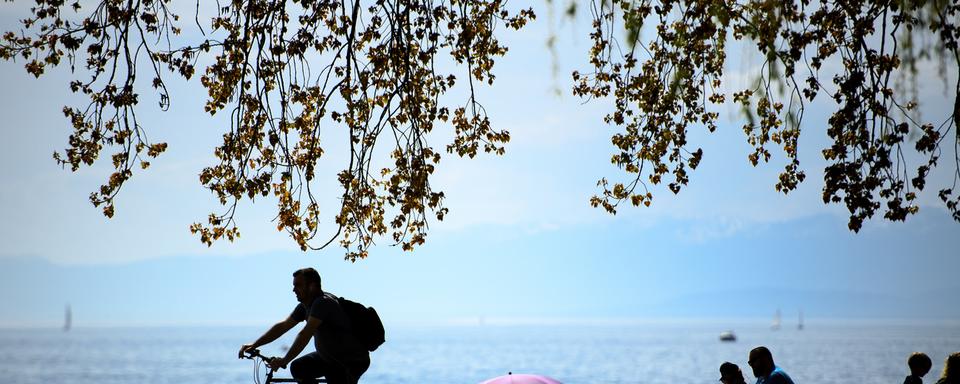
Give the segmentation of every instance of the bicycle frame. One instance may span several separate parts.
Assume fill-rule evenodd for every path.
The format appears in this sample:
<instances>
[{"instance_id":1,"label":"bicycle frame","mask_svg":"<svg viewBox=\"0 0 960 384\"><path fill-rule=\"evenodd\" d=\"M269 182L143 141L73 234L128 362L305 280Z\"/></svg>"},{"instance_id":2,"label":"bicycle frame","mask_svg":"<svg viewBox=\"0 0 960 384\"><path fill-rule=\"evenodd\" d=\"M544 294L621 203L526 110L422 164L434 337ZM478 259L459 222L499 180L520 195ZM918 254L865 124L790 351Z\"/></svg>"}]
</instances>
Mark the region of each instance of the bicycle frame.
<instances>
[{"instance_id":1,"label":"bicycle frame","mask_svg":"<svg viewBox=\"0 0 960 384\"><path fill-rule=\"evenodd\" d=\"M266 362L270 361L270 358L262 355L258 349L254 349L246 351L245 358L253 360L258 359L262 360L267 367L266 379L262 384L281 383L298 383L297 379L282 377L277 378L273 377L274 372ZM326 379L320 378L312 382L318 384L323 384L327 383ZM255 361L255 374L257 369L257 364Z\"/></svg>"}]
</instances>

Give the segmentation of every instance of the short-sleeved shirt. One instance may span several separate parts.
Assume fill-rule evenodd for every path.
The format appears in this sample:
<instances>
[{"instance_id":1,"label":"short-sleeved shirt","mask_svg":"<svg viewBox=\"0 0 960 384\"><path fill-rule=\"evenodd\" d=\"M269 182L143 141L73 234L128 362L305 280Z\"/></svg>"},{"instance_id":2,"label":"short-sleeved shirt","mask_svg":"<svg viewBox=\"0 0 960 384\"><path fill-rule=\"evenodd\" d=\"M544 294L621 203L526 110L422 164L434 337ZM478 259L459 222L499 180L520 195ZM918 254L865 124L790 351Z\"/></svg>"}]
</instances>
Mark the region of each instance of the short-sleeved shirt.
<instances>
[{"instance_id":1,"label":"short-sleeved shirt","mask_svg":"<svg viewBox=\"0 0 960 384\"><path fill-rule=\"evenodd\" d=\"M296 306L290 316L298 322L305 321L308 317L314 317L322 321L320 325L314 334L314 344L317 351L322 355L344 359L364 356L367 352L354 336L349 320L340 306L336 295L325 292L312 302L308 308L301 303Z\"/></svg>"},{"instance_id":2,"label":"short-sleeved shirt","mask_svg":"<svg viewBox=\"0 0 960 384\"><path fill-rule=\"evenodd\" d=\"M758 378L756 384L794 384L792 380L786 372L775 366L773 371L765 377Z\"/></svg>"}]
</instances>

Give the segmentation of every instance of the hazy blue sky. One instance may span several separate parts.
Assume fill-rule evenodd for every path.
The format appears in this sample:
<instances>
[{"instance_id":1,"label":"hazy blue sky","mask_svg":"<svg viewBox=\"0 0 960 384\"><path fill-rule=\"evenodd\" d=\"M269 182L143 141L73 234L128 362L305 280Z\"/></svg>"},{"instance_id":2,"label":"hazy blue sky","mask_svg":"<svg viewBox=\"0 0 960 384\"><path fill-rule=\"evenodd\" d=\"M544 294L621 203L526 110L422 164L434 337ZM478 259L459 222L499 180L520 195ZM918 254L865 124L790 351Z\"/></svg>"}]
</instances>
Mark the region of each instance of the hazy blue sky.
<instances>
[{"instance_id":1,"label":"hazy blue sky","mask_svg":"<svg viewBox=\"0 0 960 384\"><path fill-rule=\"evenodd\" d=\"M478 92L496 126L512 132L505 156L465 160L446 155L432 185L446 192L450 213L444 222L431 224L427 245L408 254L382 240L369 259L353 264L343 261L341 248L303 254L271 221L275 205L271 199L240 207L241 240L208 248L190 234L187 226L217 209L215 198L199 185L197 173L212 161L212 150L226 126L222 115L212 119L201 110L205 92L196 80L187 85L171 76L173 104L169 112L159 113L154 96L143 94L138 114L153 140L169 142L169 150L123 188L113 220L107 220L86 199L110 173L106 162L73 174L56 166L50 154L64 147L70 129L60 110L77 99L67 89L68 70L60 67L38 80L22 71L23 62L0 62L2 137L0 144L0 271L0 326L59 324L65 303L72 303L78 324L101 325L264 323L284 316L294 303L289 272L305 265L319 268L327 289L376 306L387 321L414 323L513 319L640 319L674 317L769 317L778 307L791 319L802 308L808 317L960 319L958 234L960 225L950 219L933 193L951 169L938 169L921 198L922 210L905 224L871 220L858 235L847 231L845 208L821 204L825 114L832 105L810 105L799 157L808 179L787 198L772 189L785 159L776 150L771 163L754 169L747 162L748 147L735 110L720 110L724 121L717 133L694 132L689 142L704 149L705 158L679 196L658 188L652 208L625 208L615 217L587 205L598 178L621 176L609 162L611 128L600 120L610 101L601 99L587 104L569 94L570 71L585 67L587 22L559 24L558 75L551 74L551 54L545 49L549 13L537 2L539 19L525 31L502 34L511 51L496 63L497 82ZM938 76L920 79L924 113L941 118L952 104ZM326 173L338 170L343 136L335 125L328 124ZM733 48L726 81L744 85L753 61ZM1 4L1 29L13 28L21 5ZM325 211L335 210L337 190L326 188ZM446 146L449 133L439 131L430 141L437 149Z\"/></svg>"}]
</instances>

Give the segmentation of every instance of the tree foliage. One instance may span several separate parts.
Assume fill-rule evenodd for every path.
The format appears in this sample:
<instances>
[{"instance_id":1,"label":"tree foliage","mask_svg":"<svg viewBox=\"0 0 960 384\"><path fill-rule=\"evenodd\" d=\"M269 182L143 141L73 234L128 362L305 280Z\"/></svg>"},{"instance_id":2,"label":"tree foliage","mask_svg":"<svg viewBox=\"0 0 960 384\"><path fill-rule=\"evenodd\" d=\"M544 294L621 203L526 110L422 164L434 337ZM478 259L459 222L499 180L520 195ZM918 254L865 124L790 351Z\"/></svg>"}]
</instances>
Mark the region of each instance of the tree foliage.
<instances>
[{"instance_id":1,"label":"tree foliage","mask_svg":"<svg viewBox=\"0 0 960 384\"><path fill-rule=\"evenodd\" d=\"M5 32L0 40L0 58L24 61L26 71L39 78L48 67L66 64L78 75L69 88L89 99L86 105L62 109L73 128L66 150L54 154L56 161L74 170L94 164L104 150L112 151L113 174L89 199L112 217L115 199L136 168L145 169L168 145L150 140L136 113L144 91L158 95L163 110L170 106L169 78L198 79L208 93L204 109L211 114L230 113L222 144L213 150L219 162L203 169L199 178L225 208L190 228L205 244L240 236L234 220L238 201L274 196L277 202L277 230L286 230L303 250L322 248L335 242L346 248L347 259L364 258L376 238L388 236L407 251L424 242L430 220L444 218L443 193L430 187L430 178L445 152L471 158L482 152L501 154L511 135L495 128L475 95L474 85L494 84L494 62L508 51L496 35L505 28L518 30L535 17L531 9L511 11L505 1L234 0L221 5L205 31L198 15L190 23L173 13L170 0L102 0L84 4L55 0L37 0L18 31ZM719 106L730 103L744 109L750 164L770 161L772 148L780 147L787 161L775 188L787 194L805 179L797 154L806 105L821 97L836 103L825 130L834 143L821 151L826 161L823 202L846 204L853 232L879 211L889 220L903 220L918 211L917 196L945 152L952 155L953 185L940 186L939 195L956 220L960 221L959 159L960 83L955 84L953 113L939 122L925 123L916 117L917 100L902 79L916 79L918 62L936 56L944 69L959 65L960 7L955 0L722 1L718 0L594 0L587 5L592 17L590 71L573 73L573 92L581 97L612 100L612 109L603 119L621 130L611 138L616 151L610 160L626 172L625 182L599 181L602 190L590 203L614 214L621 203L651 205L651 185L663 184L678 194L704 155L687 140L692 129L716 130ZM348 132L349 154L338 175L340 206L325 214L315 192L318 165L330 143L321 136L336 129ZM722 83L730 39L749 41L763 60L755 87L726 93ZM453 141L438 151L427 140L437 126L452 131ZM328 238L318 232L324 215L331 214L338 229ZM465 100L446 97L455 86L465 89ZM577 14L578 2L568 1L565 14ZM200 33L182 34L182 28L196 25Z\"/></svg>"},{"instance_id":2,"label":"tree foliage","mask_svg":"<svg viewBox=\"0 0 960 384\"><path fill-rule=\"evenodd\" d=\"M917 100L911 98L905 79L916 81L918 60L939 57L942 79L948 79L943 70L960 65L960 4L954 0L838 0L832 1L600 0L591 2L593 48L590 52L591 72L574 72L574 93L586 98L612 97L614 104L604 120L623 129L611 138L616 151L611 161L627 173L627 181L611 183L601 178L602 193L592 198L591 203L614 214L621 202L649 205L653 196L647 185L665 183L674 194L690 181L688 171L697 168L704 152L693 148L687 138L691 129L704 127L712 133L717 127L717 106L732 100L747 112L743 131L753 149L748 158L753 165L770 160L772 146L781 148L787 160L775 189L787 194L806 178L797 156L805 106L819 97L831 99L838 108L830 115L826 131L833 143L821 152L827 161L822 199L826 203L843 203L849 211L849 229L858 231L864 221L880 211L886 219L902 221L919 210L915 200L932 168L937 166L946 144L953 172L953 185L941 187L938 194L956 221L960 221L960 191L955 190L960 171L958 144L960 119L960 82L955 85L953 112L938 122L929 123L916 120ZM763 60L755 87L725 94L722 85L729 38L751 41ZM825 63L839 62L839 69L825 67ZM924 41L916 36L933 36Z\"/></svg>"},{"instance_id":3,"label":"tree foliage","mask_svg":"<svg viewBox=\"0 0 960 384\"><path fill-rule=\"evenodd\" d=\"M57 0L37 0L20 32L6 32L0 45L0 58L26 60L25 70L38 77L48 68L64 62L90 76L69 83L72 91L89 97L87 106L63 108L74 129L65 152L54 154L57 161L74 169L94 163L105 149L113 150L114 173L89 199L109 217L114 214L114 200L137 166L145 169L168 145L151 142L136 115L145 73L164 110L169 106L168 78L172 73L189 80L197 77L209 93L204 109L212 115L228 110L231 123L215 153L220 162L203 169L199 181L217 196L226 211L210 214L205 224L195 223L190 228L206 245L224 237L232 240L240 234L233 220L239 200L274 195L278 202L277 229L287 231L303 250L324 247L336 240L347 249L347 259L365 258L376 237L388 235L407 251L424 242L430 215L441 221L446 213L443 192L432 189L429 181L442 154L426 140L437 125L453 129L453 141L446 146L446 152L473 157L482 151L502 154L510 133L495 129L474 93L474 84L493 84L495 59L508 52L495 33L502 28L519 29L535 17L531 10L509 11L505 1L435 1L235 0L221 6L200 40L183 43L181 20L171 9L171 0L104 0L85 5ZM315 243L321 218L321 202L315 197L314 180L326 144L320 137L333 128L349 131L349 147L349 159L337 176L342 192L340 206L333 215L339 230L325 242ZM441 97L462 82L468 98L450 104ZM460 73L443 73L437 69L436 62L451 59ZM388 154L391 164L378 170L374 160L377 153Z\"/></svg>"}]
</instances>

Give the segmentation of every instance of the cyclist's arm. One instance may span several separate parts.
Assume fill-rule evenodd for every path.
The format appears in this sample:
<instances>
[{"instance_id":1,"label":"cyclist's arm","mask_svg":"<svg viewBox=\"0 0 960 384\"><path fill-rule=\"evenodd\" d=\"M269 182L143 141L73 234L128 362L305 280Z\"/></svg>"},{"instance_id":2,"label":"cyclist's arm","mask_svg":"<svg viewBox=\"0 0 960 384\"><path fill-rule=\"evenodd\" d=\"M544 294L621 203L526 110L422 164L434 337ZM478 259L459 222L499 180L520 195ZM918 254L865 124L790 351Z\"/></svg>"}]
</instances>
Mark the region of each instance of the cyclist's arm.
<instances>
[{"instance_id":1,"label":"cyclist's arm","mask_svg":"<svg viewBox=\"0 0 960 384\"><path fill-rule=\"evenodd\" d=\"M252 344L252 348L257 348L260 346L268 344L272 342L287 332L298 323L292 316L288 316L286 319L275 324L270 328L259 338Z\"/></svg>"},{"instance_id":2,"label":"cyclist's arm","mask_svg":"<svg viewBox=\"0 0 960 384\"><path fill-rule=\"evenodd\" d=\"M280 366L284 367L301 353L322 322L320 318L310 316L307 321L306 325L304 327L297 335L292 345L283 358Z\"/></svg>"}]
</instances>

